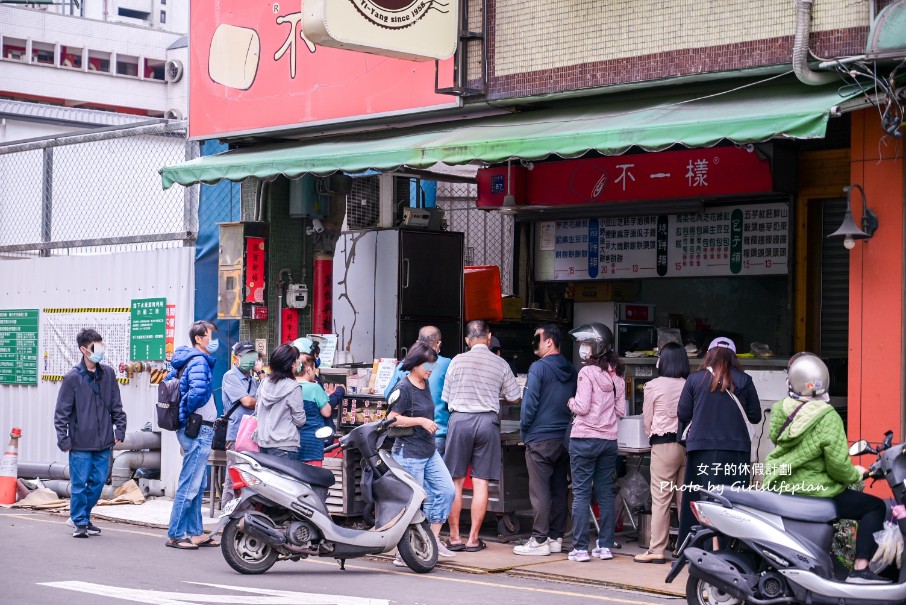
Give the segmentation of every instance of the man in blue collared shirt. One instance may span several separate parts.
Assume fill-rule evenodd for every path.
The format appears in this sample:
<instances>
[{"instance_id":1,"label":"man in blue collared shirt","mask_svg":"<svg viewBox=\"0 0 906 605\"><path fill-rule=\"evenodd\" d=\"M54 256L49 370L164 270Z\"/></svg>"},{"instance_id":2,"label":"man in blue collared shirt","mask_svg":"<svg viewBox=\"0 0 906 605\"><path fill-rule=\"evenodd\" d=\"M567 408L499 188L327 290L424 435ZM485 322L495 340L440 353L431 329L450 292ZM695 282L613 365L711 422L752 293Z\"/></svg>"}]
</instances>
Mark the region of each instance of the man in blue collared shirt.
<instances>
[{"instance_id":1,"label":"man in blue collared shirt","mask_svg":"<svg viewBox=\"0 0 906 605\"><path fill-rule=\"evenodd\" d=\"M234 366L224 374L222 385L222 395L225 409L229 410L236 402L241 403L230 416L225 445L227 451L235 450L235 443L242 418L255 412L256 398L259 383L255 373L260 370L260 357L253 344L248 341L240 341L233 346ZM222 500L223 507L234 497L232 482L228 471L225 475Z\"/></svg>"}]
</instances>

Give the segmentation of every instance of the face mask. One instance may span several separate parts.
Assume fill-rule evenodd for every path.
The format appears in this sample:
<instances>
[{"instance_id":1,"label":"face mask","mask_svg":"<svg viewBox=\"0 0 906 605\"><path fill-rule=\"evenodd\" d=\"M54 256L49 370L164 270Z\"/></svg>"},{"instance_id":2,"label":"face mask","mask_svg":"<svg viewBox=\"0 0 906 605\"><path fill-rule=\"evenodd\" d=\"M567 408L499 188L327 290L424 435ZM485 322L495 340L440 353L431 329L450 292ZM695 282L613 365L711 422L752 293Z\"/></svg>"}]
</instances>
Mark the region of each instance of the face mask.
<instances>
[{"instance_id":1,"label":"face mask","mask_svg":"<svg viewBox=\"0 0 906 605\"><path fill-rule=\"evenodd\" d=\"M245 354L240 357L239 366L240 370L244 372L248 372L252 370L255 366L258 360L258 353L248 353L250 354Z\"/></svg>"},{"instance_id":2,"label":"face mask","mask_svg":"<svg viewBox=\"0 0 906 605\"><path fill-rule=\"evenodd\" d=\"M89 354L88 359L94 363L98 363L105 359L105 351L103 345L100 343L95 343L91 349L89 349Z\"/></svg>"},{"instance_id":3,"label":"face mask","mask_svg":"<svg viewBox=\"0 0 906 605\"><path fill-rule=\"evenodd\" d=\"M218 350L219 346L219 340L215 339L211 339L209 344L206 348L209 354L213 354L214 353Z\"/></svg>"},{"instance_id":4,"label":"face mask","mask_svg":"<svg viewBox=\"0 0 906 605\"><path fill-rule=\"evenodd\" d=\"M435 364L430 362L427 362L422 364L422 369L427 372L429 372L433 370Z\"/></svg>"},{"instance_id":5,"label":"face mask","mask_svg":"<svg viewBox=\"0 0 906 605\"><path fill-rule=\"evenodd\" d=\"M541 344L541 335L536 333L533 337L533 351L537 354L539 351Z\"/></svg>"},{"instance_id":6,"label":"face mask","mask_svg":"<svg viewBox=\"0 0 906 605\"><path fill-rule=\"evenodd\" d=\"M321 360L319 358L315 360L315 368L319 368L321 364Z\"/></svg>"},{"instance_id":7,"label":"face mask","mask_svg":"<svg viewBox=\"0 0 906 605\"><path fill-rule=\"evenodd\" d=\"M593 347L589 344L581 344L579 348L579 355L581 360L585 360L589 359L592 355Z\"/></svg>"}]
</instances>

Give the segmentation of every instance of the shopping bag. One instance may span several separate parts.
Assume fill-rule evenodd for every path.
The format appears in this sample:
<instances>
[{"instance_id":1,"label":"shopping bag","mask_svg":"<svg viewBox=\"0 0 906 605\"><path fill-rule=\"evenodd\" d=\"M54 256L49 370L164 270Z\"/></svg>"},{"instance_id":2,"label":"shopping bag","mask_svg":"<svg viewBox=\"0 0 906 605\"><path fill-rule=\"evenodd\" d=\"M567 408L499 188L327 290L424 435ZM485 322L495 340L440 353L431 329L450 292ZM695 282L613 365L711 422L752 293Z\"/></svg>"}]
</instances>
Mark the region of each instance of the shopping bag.
<instances>
[{"instance_id":1,"label":"shopping bag","mask_svg":"<svg viewBox=\"0 0 906 605\"><path fill-rule=\"evenodd\" d=\"M257 429L257 417L254 415L247 415L242 418L238 430L235 446L235 450L240 452L246 451L259 452L259 447L252 437Z\"/></svg>"}]
</instances>

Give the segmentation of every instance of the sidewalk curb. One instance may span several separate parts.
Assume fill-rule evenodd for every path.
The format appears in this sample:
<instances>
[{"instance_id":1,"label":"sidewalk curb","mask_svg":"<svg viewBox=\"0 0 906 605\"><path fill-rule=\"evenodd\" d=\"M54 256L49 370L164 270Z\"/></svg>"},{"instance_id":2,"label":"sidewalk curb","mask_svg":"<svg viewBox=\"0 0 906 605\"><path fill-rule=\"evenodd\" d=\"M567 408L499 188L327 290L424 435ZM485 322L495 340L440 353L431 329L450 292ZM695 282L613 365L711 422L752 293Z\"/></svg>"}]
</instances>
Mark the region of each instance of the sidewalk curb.
<instances>
[{"instance_id":1,"label":"sidewalk curb","mask_svg":"<svg viewBox=\"0 0 906 605\"><path fill-rule=\"evenodd\" d=\"M503 574L530 579L612 588L659 596L674 598L686 597L684 592L675 592L605 580L594 580L525 569L535 564L528 564L490 569L465 565L452 561L439 559L436 567L442 569L475 575L494 575ZM378 554L367 557L373 560L391 562L395 559L395 555ZM538 565L544 563L539 561Z\"/></svg>"}]
</instances>

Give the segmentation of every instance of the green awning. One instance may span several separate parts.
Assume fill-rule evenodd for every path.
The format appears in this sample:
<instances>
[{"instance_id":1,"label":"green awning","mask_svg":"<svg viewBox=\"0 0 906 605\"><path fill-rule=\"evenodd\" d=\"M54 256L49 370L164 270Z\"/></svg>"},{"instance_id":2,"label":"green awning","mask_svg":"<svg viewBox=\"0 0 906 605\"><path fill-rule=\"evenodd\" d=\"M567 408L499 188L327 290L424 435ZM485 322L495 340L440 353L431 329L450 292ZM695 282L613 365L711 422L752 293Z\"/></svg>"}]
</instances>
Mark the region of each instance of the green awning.
<instances>
[{"instance_id":1,"label":"green awning","mask_svg":"<svg viewBox=\"0 0 906 605\"><path fill-rule=\"evenodd\" d=\"M160 169L164 189L177 184L214 183L224 179L238 182L248 177L271 178L281 174L294 179L306 173L324 175L336 172L358 173L368 170L389 171L405 167L426 168L440 162L453 165L477 161L492 164L512 159L539 160L552 155L573 159L593 150L605 155L619 155L635 147L647 151L660 151L677 144L692 148L709 147L726 140L741 144L759 142L774 138L823 138L832 107L846 100L835 87L814 87L801 84L794 78L787 77L752 83L728 82L681 91L653 89L611 96L595 101L466 121L455 121L397 130L340 136L310 142L242 148Z\"/></svg>"}]
</instances>

